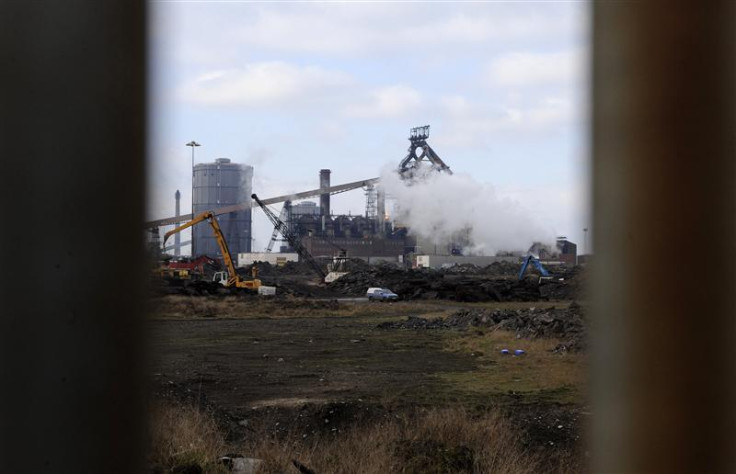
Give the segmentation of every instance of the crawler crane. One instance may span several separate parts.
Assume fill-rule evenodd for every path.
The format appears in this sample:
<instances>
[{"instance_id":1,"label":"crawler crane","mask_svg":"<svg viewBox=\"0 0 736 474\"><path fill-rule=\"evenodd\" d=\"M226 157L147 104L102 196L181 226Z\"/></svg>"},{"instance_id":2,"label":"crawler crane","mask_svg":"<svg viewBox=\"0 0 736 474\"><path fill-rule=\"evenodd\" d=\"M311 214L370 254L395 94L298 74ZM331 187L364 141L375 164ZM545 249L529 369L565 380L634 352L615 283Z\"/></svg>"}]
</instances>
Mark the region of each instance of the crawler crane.
<instances>
[{"instance_id":1,"label":"crawler crane","mask_svg":"<svg viewBox=\"0 0 736 474\"><path fill-rule=\"evenodd\" d=\"M287 240L290 245L298 254L303 261L307 262L323 281L327 275L318 263L314 259L307 249L303 245L299 236L292 232L284 222L260 200L256 194L252 194L251 197L260 207L274 226L275 231L278 231Z\"/></svg>"}]
</instances>

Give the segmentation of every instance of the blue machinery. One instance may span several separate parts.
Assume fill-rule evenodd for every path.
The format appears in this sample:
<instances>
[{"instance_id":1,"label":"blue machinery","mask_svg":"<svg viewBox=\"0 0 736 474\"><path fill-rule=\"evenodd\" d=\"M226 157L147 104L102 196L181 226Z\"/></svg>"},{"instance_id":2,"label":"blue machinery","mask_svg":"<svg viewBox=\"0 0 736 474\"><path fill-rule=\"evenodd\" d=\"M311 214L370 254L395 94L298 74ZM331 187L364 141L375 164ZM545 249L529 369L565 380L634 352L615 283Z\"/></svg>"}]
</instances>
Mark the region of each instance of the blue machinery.
<instances>
[{"instance_id":1,"label":"blue machinery","mask_svg":"<svg viewBox=\"0 0 736 474\"><path fill-rule=\"evenodd\" d=\"M539 271L542 277L551 277L551 275L542 265L538 258L537 258L532 255L530 255L525 258L523 262L518 276L518 280L522 280L527 268L530 263Z\"/></svg>"}]
</instances>

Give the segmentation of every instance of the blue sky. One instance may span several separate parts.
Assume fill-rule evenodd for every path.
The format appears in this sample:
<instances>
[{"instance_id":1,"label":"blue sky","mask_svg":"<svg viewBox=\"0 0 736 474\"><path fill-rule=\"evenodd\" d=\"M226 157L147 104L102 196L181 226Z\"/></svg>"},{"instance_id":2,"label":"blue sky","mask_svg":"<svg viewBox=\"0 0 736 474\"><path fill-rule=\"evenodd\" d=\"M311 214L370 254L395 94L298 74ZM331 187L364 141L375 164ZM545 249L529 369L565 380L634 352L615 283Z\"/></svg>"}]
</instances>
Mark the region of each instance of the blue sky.
<instances>
[{"instance_id":1,"label":"blue sky","mask_svg":"<svg viewBox=\"0 0 736 474\"><path fill-rule=\"evenodd\" d=\"M319 168L331 168L333 184L378 176L387 163L397 165L407 152L409 127L431 124L430 144L453 170L495 188L498 195L514 200L541 224L581 244L589 221L588 198L587 94L588 6L583 2L418 3L276 3L152 2L150 20L150 80L149 218L173 216L175 189L182 190L182 210L190 209L190 148L183 145L193 138L204 145L196 150L196 162L209 162L220 156L254 166L254 191L265 197L317 187ZM364 195L357 191L334 197L333 211L363 213ZM264 247L271 228L259 211L254 213L255 250Z\"/></svg>"}]
</instances>

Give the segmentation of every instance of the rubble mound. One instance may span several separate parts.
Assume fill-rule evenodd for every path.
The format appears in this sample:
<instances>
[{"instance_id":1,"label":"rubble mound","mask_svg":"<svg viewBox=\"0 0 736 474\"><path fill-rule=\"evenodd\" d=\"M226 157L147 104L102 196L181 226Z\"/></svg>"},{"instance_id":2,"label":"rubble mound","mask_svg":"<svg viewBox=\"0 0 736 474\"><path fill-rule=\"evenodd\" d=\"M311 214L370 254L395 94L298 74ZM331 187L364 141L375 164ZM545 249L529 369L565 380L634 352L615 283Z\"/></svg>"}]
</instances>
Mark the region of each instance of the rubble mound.
<instances>
[{"instance_id":1,"label":"rubble mound","mask_svg":"<svg viewBox=\"0 0 736 474\"><path fill-rule=\"evenodd\" d=\"M585 321L582 308L575 301L566 308L560 308L511 310L467 309L460 310L444 319L427 319L410 315L406 321L385 322L378 325L378 329L449 329L456 328L463 329L471 327L486 327L511 331L521 338L557 338L564 341L555 348L555 352L577 352L585 349L587 337Z\"/></svg>"},{"instance_id":2,"label":"rubble mound","mask_svg":"<svg viewBox=\"0 0 736 474\"><path fill-rule=\"evenodd\" d=\"M561 269L556 269L554 273L554 279L541 285L540 289L540 293L543 298L550 300L585 300L584 288L586 276L582 266L575 266L573 267L565 267Z\"/></svg>"},{"instance_id":3,"label":"rubble mound","mask_svg":"<svg viewBox=\"0 0 736 474\"><path fill-rule=\"evenodd\" d=\"M439 299L469 302L492 301L537 301L545 298L540 291L540 285L536 279L527 279L518 282L515 278L495 278L480 274L456 273L446 270L439 271L424 269L406 270L387 267L381 267L352 272L329 284L328 288L345 295L363 296L369 287L386 287L395 292L401 299L410 300L422 299L426 300ZM564 294L560 290L549 294ZM558 281L550 284L557 285Z\"/></svg>"},{"instance_id":4,"label":"rubble mound","mask_svg":"<svg viewBox=\"0 0 736 474\"><path fill-rule=\"evenodd\" d=\"M447 324L442 318L428 319L416 316L408 316L407 320L403 321L394 321L381 323L377 325L377 328L382 329L445 329L450 327Z\"/></svg>"},{"instance_id":5,"label":"rubble mound","mask_svg":"<svg viewBox=\"0 0 736 474\"><path fill-rule=\"evenodd\" d=\"M483 268L470 265L458 265L442 270L422 269L403 269L392 266L371 267L352 272L329 284L327 288L343 295L363 296L369 287L386 287L398 294L401 299L410 300L420 299L424 300L441 299L468 302L505 301L575 300L580 298L583 282L579 267L555 269L554 278L540 281L538 275L530 274L522 280L517 279L519 266L509 262L496 262Z\"/></svg>"},{"instance_id":6,"label":"rubble mound","mask_svg":"<svg viewBox=\"0 0 736 474\"><path fill-rule=\"evenodd\" d=\"M482 268L481 273L485 275L502 276L512 276L514 277L518 275L520 267L520 263L504 262L494 262L487 266Z\"/></svg>"},{"instance_id":7,"label":"rubble mound","mask_svg":"<svg viewBox=\"0 0 736 474\"><path fill-rule=\"evenodd\" d=\"M167 295L207 296L216 295L225 295L243 293L250 293L250 290L225 288L217 282L202 280L171 280L167 281L160 279L153 279L149 284L148 288L152 295L156 296Z\"/></svg>"},{"instance_id":8,"label":"rubble mound","mask_svg":"<svg viewBox=\"0 0 736 474\"><path fill-rule=\"evenodd\" d=\"M259 261L251 265L243 267L237 269L237 271L243 278L251 278L251 270L253 265L257 266L259 278L265 276L298 275L310 276L315 273L314 269L306 263L302 262L295 262L291 261L287 262L283 265L273 265L268 262L263 262Z\"/></svg>"},{"instance_id":9,"label":"rubble mound","mask_svg":"<svg viewBox=\"0 0 736 474\"><path fill-rule=\"evenodd\" d=\"M446 320L447 325L451 327L465 327L492 326L516 332L519 337L530 338L546 337L567 338L571 337L576 338L584 332L585 326L581 306L574 302L567 308L556 308L542 309L532 308L524 310L493 310L481 309L461 310L449 316Z\"/></svg>"}]
</instances>

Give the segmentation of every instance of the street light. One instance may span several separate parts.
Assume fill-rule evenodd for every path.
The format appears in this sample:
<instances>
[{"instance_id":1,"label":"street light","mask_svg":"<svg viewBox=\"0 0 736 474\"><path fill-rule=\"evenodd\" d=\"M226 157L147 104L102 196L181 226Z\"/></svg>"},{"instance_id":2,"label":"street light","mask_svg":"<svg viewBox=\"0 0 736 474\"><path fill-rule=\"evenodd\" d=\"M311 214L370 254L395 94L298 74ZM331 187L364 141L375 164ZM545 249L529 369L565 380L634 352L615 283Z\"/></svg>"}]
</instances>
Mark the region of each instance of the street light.
<instances>
[{"instance_id":1,"label":"street light","mask_svg":"<svg viewBox=\"0 0 736 474\"><path fill-rule=\"evenodd\" d=\"M192 213L194 213L194 208L193 210L194 202L193 188L194 184L194 153L195 147L198 147L202 145L198 143L197 142L193 140L188 143L185 145L191 147L192 151Z\"/></svg>"},{"instance_id":2,"label":"street light","mask_svg":"<svg viewBox=\"0 0 736 474\"><path fill-rule=\"evenodd\" d=\"M195 147L198 147L202 145L193 140L185 145L191 147L192 151L192 171L191 194L191 203L192 219L194 216L194 153ZM193 230L192 232L192 244L190 248L190 252L193 257L194 255L194 250L193 245L194 239Z\"/></svg>"},{"instance_id":3,"label":"street light","mask_svg":"<svg viewBox=\"0 0 736 474\"><path fill-rule=\"evenodd\" d=\"M584 254L587 254L588 246L587 239L587 235L588 229L587 227L583 229L584 233Z\"/></svg>"}]
</instances>

